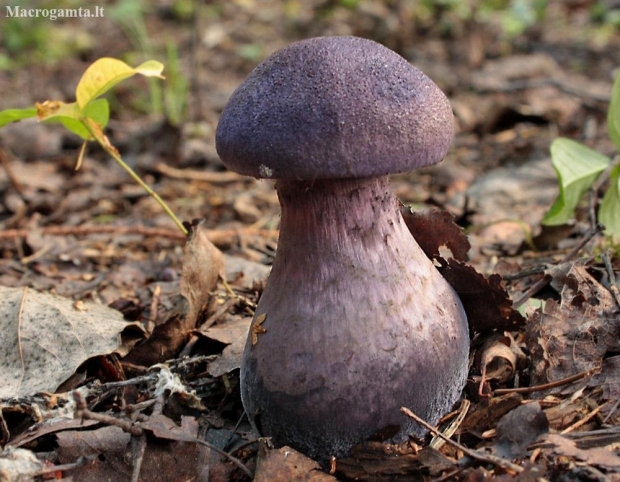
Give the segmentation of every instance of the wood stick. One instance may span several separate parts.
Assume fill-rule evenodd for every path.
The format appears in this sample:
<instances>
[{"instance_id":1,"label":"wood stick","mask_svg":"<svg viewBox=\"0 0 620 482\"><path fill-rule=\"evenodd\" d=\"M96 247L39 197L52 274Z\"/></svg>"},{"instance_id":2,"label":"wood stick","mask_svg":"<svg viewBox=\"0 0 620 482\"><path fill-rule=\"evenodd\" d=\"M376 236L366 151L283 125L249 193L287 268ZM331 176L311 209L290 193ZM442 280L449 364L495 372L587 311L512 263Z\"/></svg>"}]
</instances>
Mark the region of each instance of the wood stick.
<instances>
[{"instance_id":1,"label":"wood stick","mask_svg":"<svg viewBox=\"0 0 620 482\"><path fill-rule=\"evenodd\" d=\"M524 468L509 461L499 457L489 454L483 454L475 450L470 449L454 441L447 437L425 421L416 415L406 407L402 407L401 412L411 418L431 432L432 434L441 438L451 445L460 450L467 455L477 460L489 463L520 473L524 471Z\"/></svg>"}]
</instances>

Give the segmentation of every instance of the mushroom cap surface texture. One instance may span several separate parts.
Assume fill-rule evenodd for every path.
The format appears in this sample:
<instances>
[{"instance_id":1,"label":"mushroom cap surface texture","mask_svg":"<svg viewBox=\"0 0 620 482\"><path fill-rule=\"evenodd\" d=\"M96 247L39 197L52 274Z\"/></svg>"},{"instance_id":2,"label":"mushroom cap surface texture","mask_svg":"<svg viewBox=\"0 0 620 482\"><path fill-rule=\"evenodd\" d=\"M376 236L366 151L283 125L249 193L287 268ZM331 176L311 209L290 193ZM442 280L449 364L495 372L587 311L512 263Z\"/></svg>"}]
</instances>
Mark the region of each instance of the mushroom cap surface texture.
<instances>
[{"instance_id":1,"label":"mushroom cap surface texture","mask_svg":"<svg viewBox=\"0 0 620 482\"><path fill-rule=\"evenodd\" d=\"M445 156L453 136L454 122L451 107L443 92L425 75L396 53L374 41L355 37L318 37L294 43L276 52L256 67L232 95L220 118L216 133L216 148L224 164L233 171L260 178L310 180L319 179L371 177L407 171L437 163Z\"/></svg>"}]
</instances>

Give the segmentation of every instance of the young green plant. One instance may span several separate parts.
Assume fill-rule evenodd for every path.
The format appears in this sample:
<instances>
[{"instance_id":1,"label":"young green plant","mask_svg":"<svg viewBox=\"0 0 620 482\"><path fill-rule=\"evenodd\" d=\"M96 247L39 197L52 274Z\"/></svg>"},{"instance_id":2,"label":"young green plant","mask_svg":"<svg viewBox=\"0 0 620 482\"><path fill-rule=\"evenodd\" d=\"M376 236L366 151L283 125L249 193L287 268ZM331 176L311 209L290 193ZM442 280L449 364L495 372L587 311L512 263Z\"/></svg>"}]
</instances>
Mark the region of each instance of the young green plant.
<instances>
[{"instance_id":1,"label":"young green plant","mask_svg":"<svg viewBox=\"0 0 620 482\"><path fill-rule=\"evenodd\" d=\"M565 138L559 138L554 140L551 145L551 154L552 162L558 176L560 192L558 197L543 219L543 225L559 225L568 223L575 215L575 210L584 194L590 190L602 173L609 170L609 186L604 195L598 210L598 221L605 226L605 233L615 243L620 242L620 163L613 161L618 158L617 152L620 152L620 73L615 77L607 118L608 134L616 149L616 156L608 157L578 142Z\"/></svg>"},{"instance_id":2,"label":"young green plant","mask_svg":"<svg viewBox=\"0 0 620 482\"><path fill-rule=\"evenodd\" d=\"M163 64L153 60L149 60L134 68L119 60L111 58L101 58L93 63L84 73L76 89L76 102L68 103L54 100L36 104L34 108L20 109L11 109L0 111L0 127L9 123L36 116L38 120L53 123L60 123L70 131L81 137L84 141L77 161L76 170L81 166L87 141L97 141L101 146L148 194L154 198L183 233L188 234L187 230L165 202L123 161L118 151L109 141L103 132L109 120L109 105L107 100L100 97L120 82L136 74L162 78Z\"/></svg>"}]
</instances>

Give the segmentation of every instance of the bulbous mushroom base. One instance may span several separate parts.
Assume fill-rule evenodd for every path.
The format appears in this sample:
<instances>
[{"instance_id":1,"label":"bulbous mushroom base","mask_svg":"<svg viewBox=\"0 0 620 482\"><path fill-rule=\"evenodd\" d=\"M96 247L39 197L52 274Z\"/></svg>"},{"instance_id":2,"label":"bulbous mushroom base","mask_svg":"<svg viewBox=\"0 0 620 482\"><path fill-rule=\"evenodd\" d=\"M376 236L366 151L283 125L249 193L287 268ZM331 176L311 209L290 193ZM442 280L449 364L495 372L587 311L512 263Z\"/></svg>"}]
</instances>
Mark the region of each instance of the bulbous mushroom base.
<instances>
[{"instance_id":1,"label":"bulbous mushroom base","mask_svg":"<svg viewBox=\"0 0 620 482\"><path fill-rule=\"evenodd\" d=\"M312 457L325 461L331 456L346 456L353 445L372 437L401 441L410 433L423 435L424 429L400 413L400 407L406 406L433 425L459 398L467 375L469 343L467 321L458 297L418 246L402 220L397 202L389 190L387 178L368 179L306 182L280 181L276 184L282 208L281 232L277 254L267 285L258 305L241 366L242 401L249 418L263 436L270 436L276 445L289 445Z\"/></svg>"}]
</instances>

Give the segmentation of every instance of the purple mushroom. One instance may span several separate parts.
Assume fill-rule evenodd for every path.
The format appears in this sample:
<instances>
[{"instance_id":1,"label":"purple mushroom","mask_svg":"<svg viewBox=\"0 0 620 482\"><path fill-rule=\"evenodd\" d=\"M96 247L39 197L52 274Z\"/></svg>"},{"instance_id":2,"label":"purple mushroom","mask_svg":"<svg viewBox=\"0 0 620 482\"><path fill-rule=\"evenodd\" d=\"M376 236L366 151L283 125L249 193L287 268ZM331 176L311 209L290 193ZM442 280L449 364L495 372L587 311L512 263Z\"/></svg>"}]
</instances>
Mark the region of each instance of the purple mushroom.
<instances>
[{"instance_id":1,"label":"purple mushroom","mask_svg":"<svg viewBox=\"0 0 620 482\"><path fill-rule=\"evenodd\" d=\"M453 136L453 114L448 100L433 82L396 53L373 41L352 37L321 37L293 43L262 62L235 92L221 115L216 134L216 148L224 164L233 171L256 177L274 179L282 210L279 243L272 270L257 308L241 365L241 391L244 408L256 429L279 445L286 444L319 459L347 455L352 445L374 436L401 442L410 433L422 435L425 431L398 411L404 405L433 424L459 399L467 375L469 342L467 320L459 298L416 243L401 217L397 200L389 190L388 175L438 163L444 156Z\"/></svg>"}]
</instances>

